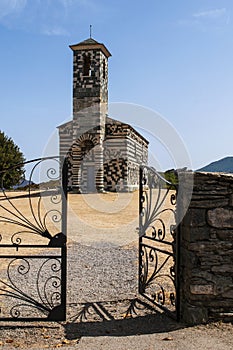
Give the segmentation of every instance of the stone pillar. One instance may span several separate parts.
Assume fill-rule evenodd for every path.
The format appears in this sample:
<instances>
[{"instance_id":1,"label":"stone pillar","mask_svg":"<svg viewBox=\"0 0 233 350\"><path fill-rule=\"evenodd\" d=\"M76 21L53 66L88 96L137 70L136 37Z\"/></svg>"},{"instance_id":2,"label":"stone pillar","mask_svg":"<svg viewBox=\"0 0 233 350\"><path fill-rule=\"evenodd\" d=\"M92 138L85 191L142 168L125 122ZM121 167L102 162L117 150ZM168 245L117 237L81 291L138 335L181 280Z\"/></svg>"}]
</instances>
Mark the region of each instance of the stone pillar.
<instances>
[{"instance_id":1,"label":"stone pillar","mask_svg":"<svg viewBox=\"0 0 233 350\"><path fill-rule=\"evenodd\" d=\"M96 190L99 192L103 192L104 190L104 174L103 155L103 144L101 141L101 143L96 146L95 145L94 154L95 163L96 177Z\"/></svg>"},{"instance_id":2,"label":"stone pillar","mask_svg":"<svg viewBox=\"0 0 233 350\"><path fill-rule=\"evenodd\" d=\"M196 324L205 322L215 319L227 319L233 317L233 176L222 175L218 174L194 173L194 187L191 202L188 210L180 226L181 242L181 268L180 273L181 279L181 319L190 324ZM185 192L182 199L185 200Z\"/></svg>"},{"instance_id":3,"label":"stone pillar","mask_svg":"<svg viewBox=\"0 0 233 350\"><path fill-rule=\"evenodd\" d=\"M81 172L81 162L82 158L81 151L80 147L76 146L75 145L72 149L71 153L72 161L72 187L73 191L79 193L80 191Z\"/></svg>"}]
</instances>

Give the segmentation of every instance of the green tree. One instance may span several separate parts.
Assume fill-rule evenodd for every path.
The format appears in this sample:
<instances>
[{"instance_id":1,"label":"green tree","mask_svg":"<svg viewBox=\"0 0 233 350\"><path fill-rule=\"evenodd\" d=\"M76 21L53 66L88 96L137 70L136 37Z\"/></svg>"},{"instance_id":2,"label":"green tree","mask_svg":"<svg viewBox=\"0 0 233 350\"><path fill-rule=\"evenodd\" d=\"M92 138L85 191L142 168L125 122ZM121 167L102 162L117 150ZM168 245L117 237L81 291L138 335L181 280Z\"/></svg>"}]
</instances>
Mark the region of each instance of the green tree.
<instances>
[{"instance_id":1,"label":"green tree","mask_svg":"<svg viewBox=\"0 0 233 350\"><path fill-rule=\"evenodd\" d=\"M11 138L7 137L4 133L0 131L0 187L8 189L19 183L22 179L24 174L24 168L22 164L25 161L23 154L18 147ZM10 169L6 171L5 169ZM17 166L18 164L22 165Z\"/></svg>"},{"instance_id":2,"label":"green tree","mask_svg":"<svg viewBox=\"0 0 233 350\"><path fill-rule=\"evenodd\" d=\"M173 184L178 184L178 178L177 171L173 169L169 170L167 170L164 175L165 175L166 180Z\"/></svg>"}]
</instances>

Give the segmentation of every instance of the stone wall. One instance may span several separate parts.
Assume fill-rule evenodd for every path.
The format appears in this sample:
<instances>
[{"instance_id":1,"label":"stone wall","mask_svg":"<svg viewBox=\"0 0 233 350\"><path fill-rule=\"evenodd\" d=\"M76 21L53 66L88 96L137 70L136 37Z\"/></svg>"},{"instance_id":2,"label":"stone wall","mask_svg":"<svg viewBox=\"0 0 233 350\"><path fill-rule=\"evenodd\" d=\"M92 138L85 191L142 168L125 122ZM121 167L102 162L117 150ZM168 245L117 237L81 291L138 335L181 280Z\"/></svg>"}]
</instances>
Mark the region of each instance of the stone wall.
<instances>
[{"instance_id":1,"label":"stone wall","mask_svg":"<svg viewBox=\"0 0 233 350\"><path fill-rule=\"evenodd\" d=\"M191 202L188 210L180 226L181 244L180 258L181 268L180 272L181 300L181 319L191 324L206 322L215 319L227 319L233 316L233 176L205 173L194 173L194 187ZM183 201L185 200L185 192L184 190ZM187 181L187 176L182 180Z\"/></svg>"},{"instance_id":2,"label":"stone wall","mask_svg":"<svg viewBox=\"0 0 233 350\"><path fill-rule=\"evenodd\" d=\"M107 118L104 146L104 186L106 190L111 191L119 190L120 191L132 191L139 188L139 165L148 163L148 141L143 138L140 134L129 125L110 118Z\"/></svg>"},{"instance_id":3,"label":"stone wall","mask_svg":"<svg viewBox=\"0 0 233 350\"><path fill-rule=\"evenodd\" d=\"M115 158L117 159L112 159L108 162L104 163L104 189L107 191L124 191L127 186L127 161L123 158Z\"/></svg>"}]
</instances>

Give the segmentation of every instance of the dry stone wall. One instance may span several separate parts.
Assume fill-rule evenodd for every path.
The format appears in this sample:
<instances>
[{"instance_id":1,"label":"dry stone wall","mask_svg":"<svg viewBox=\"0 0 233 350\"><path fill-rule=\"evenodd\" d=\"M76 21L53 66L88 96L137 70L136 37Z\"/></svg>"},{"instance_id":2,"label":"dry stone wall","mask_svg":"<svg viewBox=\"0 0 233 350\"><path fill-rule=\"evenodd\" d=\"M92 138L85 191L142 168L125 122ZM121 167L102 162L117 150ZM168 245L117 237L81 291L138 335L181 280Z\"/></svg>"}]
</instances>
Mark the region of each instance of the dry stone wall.
<instances>
[{"instance_id":1,"label":"dry stone wall","mask_svg":"<svg viewBox=\"0 0 233 350\"><path fill-rule=\"evenodd\" d=\"M181 318L186 322L192 324L206 322L212 319L226 319L233 318L233 176L209 173L194 173L194 187L191 202L188 210L180 226L181 244L180 258L181 266L180 274L181 292ZM188 174L183 176L183 182L188 181ZM185 200L185 190L182 198L181 193L181 202Z\"/></svg>"}]
</instances>

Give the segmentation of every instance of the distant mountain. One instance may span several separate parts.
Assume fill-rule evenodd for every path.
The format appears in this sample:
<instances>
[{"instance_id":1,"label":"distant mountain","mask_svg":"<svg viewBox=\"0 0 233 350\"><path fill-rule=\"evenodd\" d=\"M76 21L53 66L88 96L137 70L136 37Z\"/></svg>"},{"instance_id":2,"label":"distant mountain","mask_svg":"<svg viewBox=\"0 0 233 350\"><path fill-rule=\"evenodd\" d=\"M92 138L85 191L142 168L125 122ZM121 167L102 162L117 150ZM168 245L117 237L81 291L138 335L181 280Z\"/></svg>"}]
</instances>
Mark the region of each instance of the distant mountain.
<instances>
[{"instance_id":1,"label":"distant mountain","mask_svg":"<svg viewBox=\"0 0 233 350\"><path fill-rule=\"evenodd\" d=\"M224 158L219 160L211 163L195 171L206 172L218 172L229 173L233 173L233 157L226 157Z\"/></svg>"},{"instance_id":2,"label":"distant mountain","mask_svg":"<svg viewBox=\"0 0 233 350\"><path fill-rule=\"evenodd\" d=\"M13 186L13 189L18 189L23 188L30 185L35 184L31 181L27 181L29 180L24 179L20 184Z\"/></svg>"}]
</instances>

